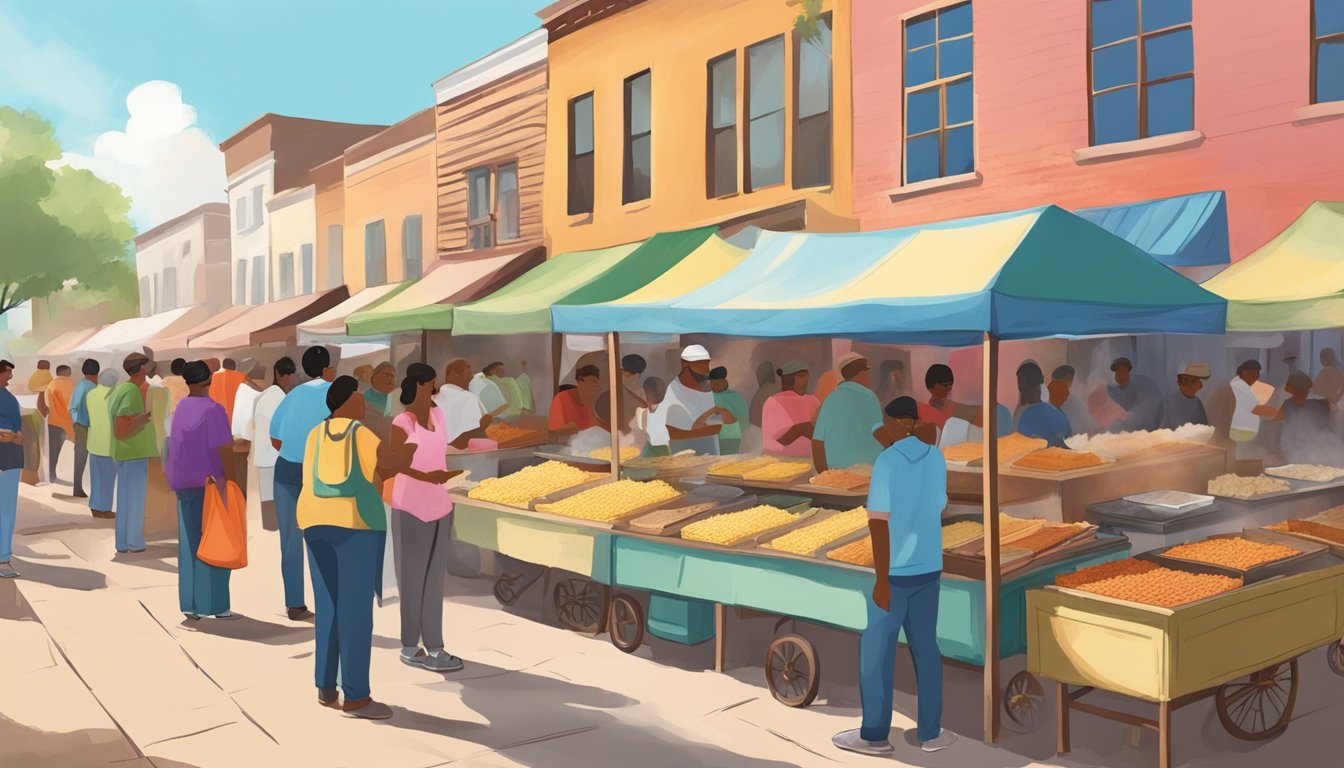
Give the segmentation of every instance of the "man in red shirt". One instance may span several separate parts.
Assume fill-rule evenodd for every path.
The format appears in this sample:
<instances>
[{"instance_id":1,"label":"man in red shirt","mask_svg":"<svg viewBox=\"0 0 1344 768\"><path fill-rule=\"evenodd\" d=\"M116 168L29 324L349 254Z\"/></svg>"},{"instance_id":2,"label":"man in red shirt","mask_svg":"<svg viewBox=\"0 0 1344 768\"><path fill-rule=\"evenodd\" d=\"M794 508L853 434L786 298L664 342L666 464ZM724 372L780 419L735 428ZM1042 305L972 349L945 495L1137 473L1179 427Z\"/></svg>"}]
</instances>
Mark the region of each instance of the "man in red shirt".
<instances>
[{"instance_id":1,"label":"man in red shirt","mask_svg":"<svg viewBox=\"0 0 1344 768\"><path fill-rule=\"evenodd\" d=\"M600 371L595 365L584 365L575 372L576 386L571 389L565 389L556 394L552 402L549 414L548 427L554 437L565 438L594 427L609 429L608 425L595 410L593 405L599 393L600 387Z\"/></svg>"}]
</instances>

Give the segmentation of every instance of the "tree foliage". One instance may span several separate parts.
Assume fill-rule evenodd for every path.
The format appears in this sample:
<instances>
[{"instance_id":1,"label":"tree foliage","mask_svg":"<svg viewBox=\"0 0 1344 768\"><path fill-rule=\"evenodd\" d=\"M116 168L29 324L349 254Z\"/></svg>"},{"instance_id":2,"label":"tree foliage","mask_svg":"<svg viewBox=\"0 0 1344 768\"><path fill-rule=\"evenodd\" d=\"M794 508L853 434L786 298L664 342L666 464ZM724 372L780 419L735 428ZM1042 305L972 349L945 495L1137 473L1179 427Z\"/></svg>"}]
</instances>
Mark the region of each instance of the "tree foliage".
<instances>
[{"instance_id":1,"label":"tree foliage","mask_svg":"<svg viewBox=\"0 0 1344 768\"><path fill-rule=\"evenodd\" d=\"M787 5L793 7L799 7L800 11L794 22L794 30L801 41L814 43L820 39L820 33L818 28L822 14L823 0L787 0Z\"/></svg>"},{"instance_id":2,"label":"tree foliage","mask_svg":"<svg viewBox=\"0 0 1344 768\"><path fill-rule=\"evenodd\" d=\"M33 298L44 298L69 286L78 291L96 291L118 299L136 295L136 282L131 244L135 231L129 219L130 202L117 186L102 180L87 170L51 166L62 154L52 125L33 112L0 107L0 234L0 315Z\"/></svg>"}]
</instances>

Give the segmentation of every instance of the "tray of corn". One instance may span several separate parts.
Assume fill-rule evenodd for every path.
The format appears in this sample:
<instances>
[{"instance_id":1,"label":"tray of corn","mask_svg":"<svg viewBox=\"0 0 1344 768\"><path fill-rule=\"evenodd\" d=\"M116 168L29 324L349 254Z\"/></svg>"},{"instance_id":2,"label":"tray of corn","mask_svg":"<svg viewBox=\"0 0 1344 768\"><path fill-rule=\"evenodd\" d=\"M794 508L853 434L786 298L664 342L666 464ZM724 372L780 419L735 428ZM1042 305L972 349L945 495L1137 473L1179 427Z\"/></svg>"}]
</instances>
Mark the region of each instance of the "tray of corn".
<instances>
[{"instance_id":1,"label":"tray of corn","mask_svg":"<svg viewBox=\"0 0 1344 768\"><path fill-rule=\"evenodd\" d=\"M1183 607L1239 588L1244 585L1243 579L1224 575L1192 572L1164 567L1152 562L1130 558L1094 566L1069 574L1061 574L1056 577L1056 586L1116 600L1168 608Z\"/></svg>"},{"instance_id":2,"label":"tray of corn","mask_svg":"<svg viewBox=\"0 0 1344 768\"><path fill-rule=\"evenodd\" d=\"M1159 549L1143 554L1142 558L1169 567L1177 566L1242 577L1246 583L1254 583L1274 576L1297 572L1328 551L1327 545L1261 529L1247 529L1240 533L1214 535L1202 540Z\"/></svg>"},{"instance_id":3,"label":"tray of corn","mask_svg":"<svg viewBox=\"0 0 1344 768\"><path fill-rule=\"evenodd\" d=\"M794 481L812 472L812 465L806 462L777 461L743 473L742 477L743 481L756 484L769 485L789 486Z\"/></svg>"},{"instance_id":4,"label":"tray of corn","mask_svg":"<svg viewBox=\"0 0 1344 768\"><path fill-rule=\"evenodd\" d=\"M764 467L774 463L780 463L778 458L767 456L762 456L756 458L723 462L710 466L707 471L710 476L720 478L735 478L740 479L747 473Z\"/></svg>"},{"instance_id":5,"label":"tray of corn","mask_svg":"<svg viewBox=\"0 0 1344 768\"><path fill-rule=\"evenodd\" d=\"M542 464L526 467L519 471L503 477L485 479L466 494L472 499L510 506L526 508L533 500L570 488L588 483L599 482L608 477L606 473L588 472L558 461L548 461Z\"/></svg>"},{"instance_id":6,"label":"tray of corn","mask_svg":"<svg viewBox=\"0 0 1344 768\"><path fill-rule=\"evenodd\" d=\"M858 532L868 530L868 512L863 506L846 511L827 510L820 512L807 523L786 533L773 535L762 542L762 549L774 552L812 558L825 548Z\"/></svg>"},{"instance_id":7,"label":"tray of corn","mask_svg":"<svg viewBox=\"0 0 1344 768\"><path fill-rule=\"evenodd\" d=\"M952 522L942 526L942 546L944 550L956 548L983 537L983 524L977 520L966 519Z\"/></svg>"},{"instance_id":8,"label":"tray of corn","mask_svg":"<svg viewBox=\"0 0 1344 768\"><path fill-rule=\"evenodd\" d=\"M796 524L814 514L816 510L810 510L799 515L773 506L761 505L740 511L715 514L687 525L681 531L681 539L726 547L735 547L745 544L754 545L757 538L764 534Z\"/></svg>"},{"instance_id":9,"label":"tray of corn","mask_svg":"<svg viewBox=\"0 0 1344 768\"><path fill-rule=\"evenodd\" d=\"M662 481L641 482L630 480L617 480L574 492L563 492L544 501L534 502L533 508L539 512L601 523L610 524L686 497L683 492Z\"/></svg>"},{"instance_id":10,"label":"tray of corn","mask_svg":"<svg viewBox=\"0 0 1344 768\"><path fill-rule=\"evenodd\" d=\"M612 457L612 452L609 446L590 451L587 455L590 458L605 462L610 462ZM629 446L622 446L619 453L620 461L624 463L628 462L640 456L640 449Z\"/></svg>"}]
</instances>

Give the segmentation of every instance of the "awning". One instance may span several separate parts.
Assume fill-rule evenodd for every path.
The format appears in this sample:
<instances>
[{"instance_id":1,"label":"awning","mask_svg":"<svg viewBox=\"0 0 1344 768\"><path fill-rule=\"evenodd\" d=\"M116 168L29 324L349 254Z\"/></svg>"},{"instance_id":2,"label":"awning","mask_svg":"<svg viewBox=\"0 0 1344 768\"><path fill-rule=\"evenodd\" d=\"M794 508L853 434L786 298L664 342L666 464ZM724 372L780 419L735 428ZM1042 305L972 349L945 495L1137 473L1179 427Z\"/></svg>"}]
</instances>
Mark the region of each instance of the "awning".
<instances>
[{"instance_id":1,"label":"awning","mask_svg":"<svg viewBox=\"0 0 1344 768\"><path fill-rule=\"evenodd\" d=\"M106 326L80 344L78 350L87 356L121 355L144 351L146 343L161 333L193 327L209 316L205 306L197 305L168 311L145 317L128 318Z\"/></svg>"},{"instance_id":2,"label":"awning","mask_svg":"<svg viewBox=\"0 0 1344 768\"><path fill-rule=\"evenodd\" d=\"M1344 202L1326 202L1316 201L1281 233L1265 245L1203 284L1205 288L1225 298L1229 302L1227 326L1228 331L1283 331L1324 329L1344 326Z\"/></svg>"},{"instance_id":3,"label":"awning","mask_svg":"<svg viewBox=\"0 0 1344 768\"><path fill-rule=\"evenodd\" d=\"M1077 215L1134 244L1162 263L1174 267L1191 267L1228 264L1230 258L1226 198L1223 191L1211 191L1127 204L1077 210Z\"/></svg>"},{"instance_id":4,"label":"awning","mask_svg":"<svg viewBox=\"0 0 1344 768\"><path fill-rule=\"evenodd\" d=\"M751 253L723 277L685 295L660 301L556 306L553 311L557 333L598 333L609 331L664 333L707 333L763 337L837 336L892 343L920 343L960 346L978 343L986 332L1005 339L1121 333L1223 333L1226 303L1122 239L1054 205L1029 210L885 231L841 234L763 233Z\"/></svg>"},{"instance_id":5,"label":"awning","mask_svg":"<svg viewBox=\"0 0 1344 768\"><path fill-rule=\"evenodd\" d=\"M252 307L248 305L232 305L208 317L200 323L194 326L174 328L157 335L146 342L147 354L157 360L164 360L179 357L190 357L193 353L188 346L189 337L202 335L233 321L247 313Z\"/></svg>"},{"instance_id":6,"label":"awning","mask_svg":"<svg viewBox=\"0 0 1344 768\"><path fill-rule=\"evenodd\" d=\"M308 336L329 337L346 336L346 321L354 313L376 307L407 288L411 283L403 282L365 288L328 310L298 325L298 331Z\"/></svg>"},{"instance_id":7,"label":"awning","mask_svg":"<svg viewBox=\"0 0 1344 768\"><path fill-rule=\"evenodd\" d=\"M402 333L417 333L427 330L449 330L453 328L455 305L486 295L544 260L544 248L532 247L497 252L482 258L442 261L423 277L393 297L376 306L353 314L345 321L346 333L352 336L388 335Z\"/></svg>"},{"instance_id":8,"label":"awning","mask_svg":"<svg viewBox=\"0 0 1344 768\"><path fill-rule=\"evenodd\" d=\"M74 354L80 350L81 344L99 331L101 327L73 330L62 334L49 341L38 350L37 354L38 358L61 357Z\"/></svg>"},{"instance_id":9,"label":"awning","mask_svg":"<svg viewBox=\"0 0 1344 768\"><path fill-rule=\"evenodd\" d=\"M702 227L697 229L658 234L646 241L592 251L565 253L552 258L488 297L457 308L454 314L454 333L460 335L491 335L553 332L551 310L553 305L586 304L609 301L623 297L661 277L714 235L716 227Z\"/></svg>"},{"instance_id":10,"label":"awning","mask_svg":"<svg viewBox=\"0 0 1344 768\"><path fill-rule=\"evenodd\" d=\"M324 292L294 297L261 305L251 306L232 320L213 329L189 337L188 348L193 351L209 350L220 351L239 349L271 342L294 344L297 325L335 306L349 297L348 290L344 286Z\"/></svg>"}]
</instances>

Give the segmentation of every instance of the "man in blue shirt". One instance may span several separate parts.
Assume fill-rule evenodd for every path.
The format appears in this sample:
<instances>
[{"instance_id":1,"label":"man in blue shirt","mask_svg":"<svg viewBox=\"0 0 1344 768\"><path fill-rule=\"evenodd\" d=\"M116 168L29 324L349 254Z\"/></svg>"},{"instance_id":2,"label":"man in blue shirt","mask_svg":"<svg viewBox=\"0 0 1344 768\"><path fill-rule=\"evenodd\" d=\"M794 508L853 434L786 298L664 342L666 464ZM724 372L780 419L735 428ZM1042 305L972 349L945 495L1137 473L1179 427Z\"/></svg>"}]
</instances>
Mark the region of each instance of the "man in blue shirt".
<instances>
[{"instance_id":1,"label":"man in blue shirt","mask_svg":"<svg viewBox=\"0 0 1344 768\"><path fill-rule=\"evenodd\" d=\"M892 716L893 685L898 638L903 628L914 661L918 698L918 738L924 752L935 752L954 744L957 736L941 728L942 700L942 661L936 634L942 563L941 516L947 504L946 461L934 445L936 432L933 424L918 422L918 403L911 397L899 397L887 405L883 425L873 425L895 440L875 461L867 506L877 579L868 606L868 623L860 642L860 690L862 702L862 728L837 733L832 742L841 749L869 755L888 755L894 751L889 739Z\"/></svg>"},{"instance_id":2,"label":"man in blue shirt","mask_svg":"<svg viewBox=\"0 0 1344 768\"><path fill-rule=\"evenodd\" d=\"M19 574L11 565L11 547L16 524L18 489L24 461L21 409L18 400L8 389L14 370L14 363L0 358L0 578L7 579L17 578Z\"/></svg>"},{"instance_id":3,"label":"man in blue shirt","mask_svg":"<svg viewBox=\"0 0 1344 768\"><path fill-rule=\"evenodd\" d=\"M1120 357L1114 360L1111 367L1116 382L1106 388L1111 399L1128 413L1125 418L1110 425L1109 431L1115 433L1131 431L1150 431L1160 428L1164 417L1164 402L1159 386L1150 378L1133 373L1133 364L1128 358Z\"/></svg>"},{"instance_id":4,"label":"man in blue shirt","mask_svg":"<svg viewBox=\"0 0 1344 768\"><path fill-rule=\"evenodd\" d=\"M816 419L812 439L812 450L814 465L818 471L834 468L841 469L857 465L871 465L883 449L874 432L880 433L882 410L875 394L869 387L870 368L867 359L856 353L849 353L839 360L837 366L844 380L823 402Z\"/></svg>"},{"instance_id":5,"label":"man in blue shirt","mask_svg":"<svg viewBox=\"0 0 1344 768\"><path fill-rule=\"evenodd\" d=\"M1032 404L1019 416L1018 431L1024 436L1046 440L1051 447L1066 447L1065 441L1072 433L1070 421L1062 408L1069 397L1071 383L1066 379L1053 379L1048 386L1049 401Z\"/></svg>"},{"instance_id":6,"label":"man in blue shirt","mask_svg":"<svg viewBox=\"0 0 1344 768\"><path fill-rule=\"evenodd\" d=\"M93 358L83 362L81 371L84 377L74 387L69 408L74 426L75 449L74 490L73 494L75 498L88 498L82 484L89 453L87 449L88 440L89 418L86 405L88 395L97 385L98 376L101 370L99 362Z\"/></svg>"},{"instance_id":7,"label":"man in blue shirt","mask_svg":"<svg viewBox=\"0 0 1344 768\"><path fill-rule=\"evenodd\" d=\"M302 356L302 369L312 380L289 391L275 410L270 423L270 440L279 453L274 470L274 500L281 547L281 565L287 616L294 621L307 620L315 615L306 607L304 583L304 547L302 533L297 524L297 504L304 483L303 470L304 456L309 433L331 415L325 396L336 373L328 350L321 346L312 346Z\"/></svg>"}]
</instances>

